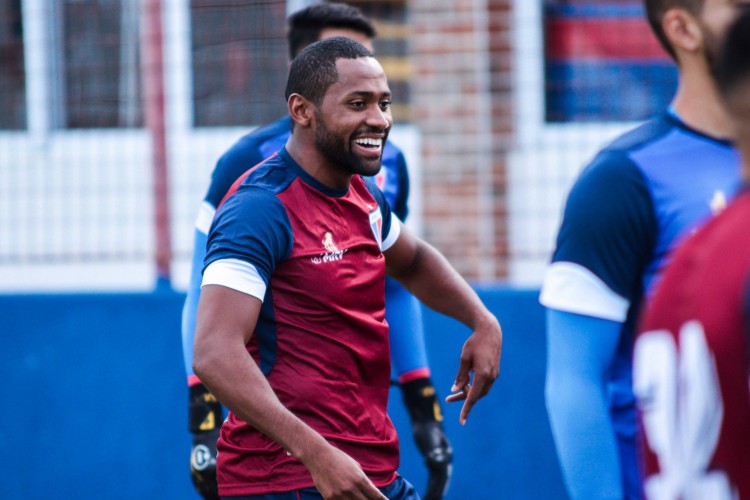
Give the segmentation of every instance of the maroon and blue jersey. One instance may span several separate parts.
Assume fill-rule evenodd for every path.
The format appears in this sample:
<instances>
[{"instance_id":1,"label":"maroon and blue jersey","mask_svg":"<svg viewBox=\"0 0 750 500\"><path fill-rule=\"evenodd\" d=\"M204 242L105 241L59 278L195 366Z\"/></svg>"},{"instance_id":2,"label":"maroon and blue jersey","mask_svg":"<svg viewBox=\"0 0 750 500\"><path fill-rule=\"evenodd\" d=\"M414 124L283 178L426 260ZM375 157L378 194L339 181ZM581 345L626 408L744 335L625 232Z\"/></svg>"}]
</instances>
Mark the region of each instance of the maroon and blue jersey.
<instances>
[{"instance_id":1,"label":"maroon and blue jersey","mask_svg":"<svg viewBox=\"0 0 750 500\"><path fill-rule=\"evenodd\" d=\"M194 332L200 292L207 234L217 207L235 181L250 168L264 160L283 148L291 133L291 118L287 116L280 120L259 128L239 139L219 159L212 174L211 181L197 217L191 277L183 312L182 333L184 361L190 384L199 382L192 369ZM386 293L388 304L388 315L391 320L391 338L394 372L399 378L429 375L422 328L421 311L415 298L394 280L387 279ZM408 214L409 178L405 158L401 150L389 141L384 144L381 169L374 179L385 196L392 211L401 221L405 221Z\"/></svg>"},{"instance_id":2,"label":"maroon and blue jersey","mask_svg":"<svg viewBox=\"0 0 750 500\"><path fill-rule=\"evenodd\" d=\"M400 223L372 179L354 176L348 189L328 189L305 172L283 148L278 153L246 173L232 189L220 207L209 232L203 284L220 284L254 296L263 301L255 330L247 348L283 404L335 446L356 459L376 486L382 487L395 480L399 457L397 434L386 412L390 379L389 327L385 319L385 259L383 253L399 237ZM314 486L307 469L276 443L231 413L222 427L218 448L218 474L221 496L250 495Z\"/></svg>"},{"instance_id":3,"label":"maroon and blue jersey","mask_svg":"<svg viewBox=\"0 0 750 500\"><path fill-rule=\"evenodd\" d=\"M676 254L644 315L634 352L634 389L638 398L643 432L645 479L644 488L647 498L702 498L719 500L750 497L750 392L748 386L748 333L750 326L750 233L747 229L750 218L750 190L746 187L727 209L686 241Z\"/></svg>"}]
</instances>

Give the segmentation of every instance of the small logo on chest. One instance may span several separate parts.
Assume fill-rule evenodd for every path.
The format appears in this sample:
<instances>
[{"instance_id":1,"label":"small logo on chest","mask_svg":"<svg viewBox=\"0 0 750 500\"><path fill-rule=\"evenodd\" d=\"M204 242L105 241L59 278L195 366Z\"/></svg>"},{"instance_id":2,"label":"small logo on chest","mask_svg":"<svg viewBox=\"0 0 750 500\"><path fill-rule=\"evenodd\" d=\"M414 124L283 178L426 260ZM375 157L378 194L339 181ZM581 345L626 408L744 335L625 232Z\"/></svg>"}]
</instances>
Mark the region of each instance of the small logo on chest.
<instances>
[{"instance_id":1,"label":"small logo on chest","mask_svg":"<svg viewBox=\"0 0 750 500\"><path fill-rule=\"evenodd\" d=\"M322 243L326 251L318 256L311 257L312 262L316 264L342 260L347 249L341 250L337 247L333 240L332 232L326 232L324 237Z\"/></svg>"}]
</instances>

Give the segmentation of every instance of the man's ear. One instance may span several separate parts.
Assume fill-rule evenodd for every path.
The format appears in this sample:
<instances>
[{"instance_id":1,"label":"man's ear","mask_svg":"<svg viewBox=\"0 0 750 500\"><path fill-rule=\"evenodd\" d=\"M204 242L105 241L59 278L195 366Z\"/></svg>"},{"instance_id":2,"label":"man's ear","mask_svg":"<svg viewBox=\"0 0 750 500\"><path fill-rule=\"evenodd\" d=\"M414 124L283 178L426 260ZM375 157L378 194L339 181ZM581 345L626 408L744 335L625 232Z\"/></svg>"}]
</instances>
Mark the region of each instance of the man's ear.
<instances>
[{"instance_id":1,"label":"man's ear","mask_svg":"<svg viewBox=\"0 0 750 500\"><path fill-rule=\"evenodd\" d=\"M685 52L693 53L702 49L704 40L698 19L691 13L683 8L678 7L674 7L667 10L662 19L662 28L666 36L676 53Z\"/></svg>"},{"instance_id":2,"label":"man's ear","mask_svg":"<svg viewBox=\"0 0 750 500\"><path fill-rule=\"evenodd\" d=\"M314 117L314 104L309 100L300 94L294 93L288 98L288 107L290 116L297 126L304 127L309 127Z\"/></svg>"}]
</instances>

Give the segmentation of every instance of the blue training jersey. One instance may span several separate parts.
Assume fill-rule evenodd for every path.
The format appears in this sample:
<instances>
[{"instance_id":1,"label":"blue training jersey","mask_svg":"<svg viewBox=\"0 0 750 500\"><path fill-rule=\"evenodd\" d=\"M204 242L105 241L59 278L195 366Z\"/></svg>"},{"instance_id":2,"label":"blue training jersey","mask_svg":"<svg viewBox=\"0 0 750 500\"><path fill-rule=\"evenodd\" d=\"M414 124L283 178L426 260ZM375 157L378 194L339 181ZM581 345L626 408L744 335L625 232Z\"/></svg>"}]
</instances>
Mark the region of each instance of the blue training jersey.
<instances>
[{"instance_id":1,"label":"blue training jersey","mask_svg":"<svg viewBox=\"0 0 750 500\"><path fill-rule=\"evenodd\" d=\"M671 113L667 112L617 139L598 154L582 173L569 194L553 257L545 275L540 296L541 303L549 309L621 323L620 336L609 372L608 395L612 423L618 439L633 442L637 425L632 387L632 369L631 356L634 326L642 299L652 293L677 244L694 232L701 223L722 209L739 187L740 165L738 155L729 142L715 139L690 128ZM634 453L627 458L621 457L623 469L637 470ZM637 473L624 472L626 476L637 477ZM591 342L600 341L592 333Z\"/></svg>"},{"instance_id":2,"label":"blue training jersey","mask_svg":"<svg viewBox=\"0 0 750 500\"><path fill-rule=\"evenodd\" d=\"M616 321L632 327L642 296L650 294L669 260L672 250L684 237L693 233L702 222L723 208L740 185L740 165L738 155L729 142L712 138L690 128L669 112L619 138L602 151L582 173L569 194L553 257L544 279L540 300L548 308Z\"/></svg>"}]
</instances>

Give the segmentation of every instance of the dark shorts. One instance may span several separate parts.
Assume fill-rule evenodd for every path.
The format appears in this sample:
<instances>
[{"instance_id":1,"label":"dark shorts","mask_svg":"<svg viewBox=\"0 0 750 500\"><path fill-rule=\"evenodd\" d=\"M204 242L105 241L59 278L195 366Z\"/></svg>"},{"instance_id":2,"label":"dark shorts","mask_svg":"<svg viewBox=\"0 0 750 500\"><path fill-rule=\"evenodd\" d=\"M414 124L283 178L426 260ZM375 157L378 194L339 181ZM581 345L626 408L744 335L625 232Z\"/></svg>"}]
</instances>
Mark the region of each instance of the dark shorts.
<instances>
[{"instance_id":1,"label":"dark shorts","mask_svg":"<svg viewBox=\"0 0 750 500\"><path fill-rule=\"evenodd\" d=\"M229 500L319 500L323 498L315 488L304 489L285 492L257 495L226 497L222 497L222 499ZM391 500L420 500L420 497L412 485L399 475L394 482L384 488L380 488L381 492Z\"/></svg>"}]
</instances>

